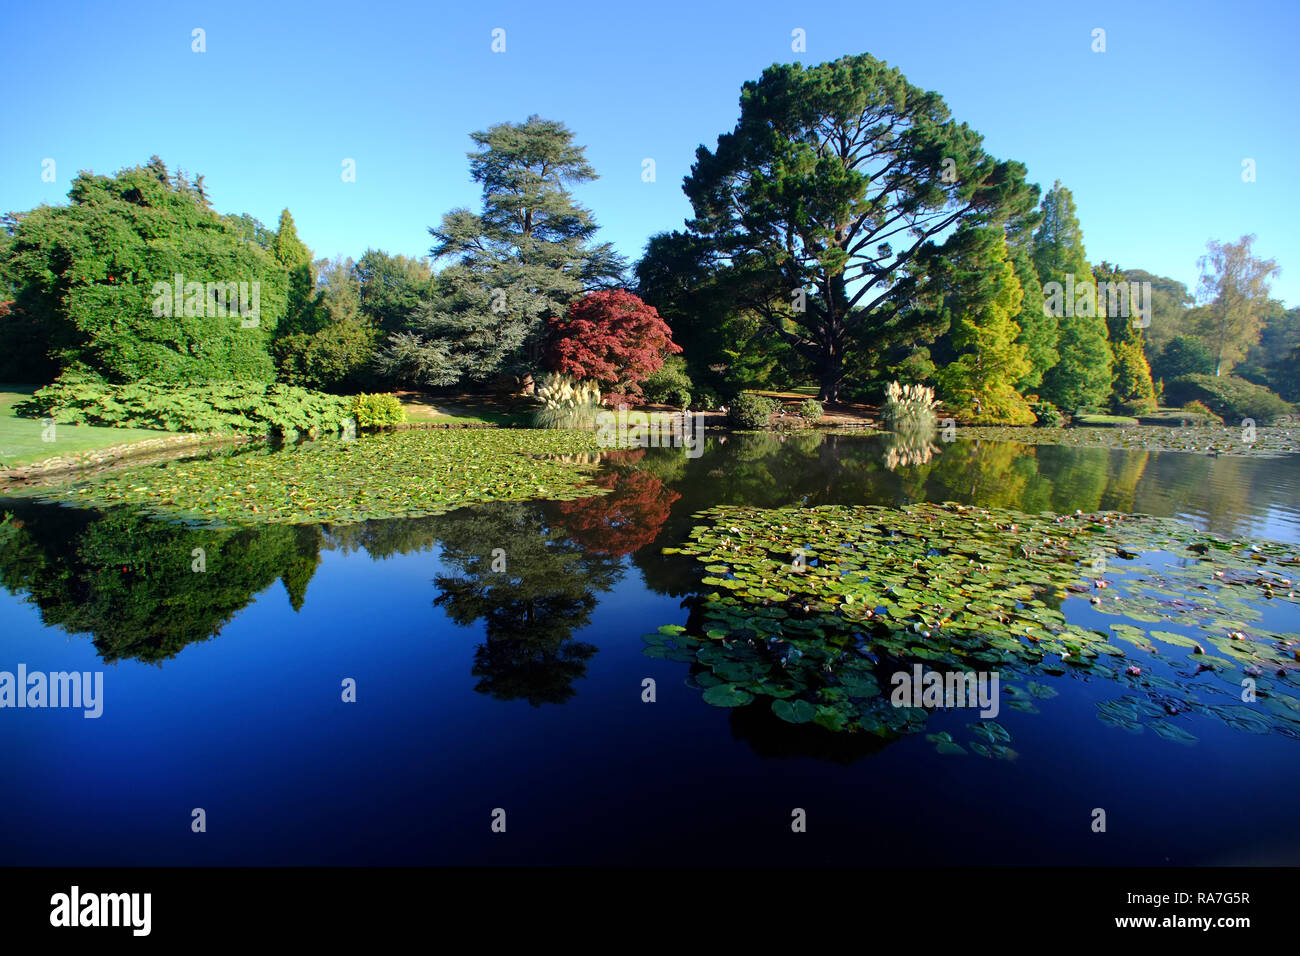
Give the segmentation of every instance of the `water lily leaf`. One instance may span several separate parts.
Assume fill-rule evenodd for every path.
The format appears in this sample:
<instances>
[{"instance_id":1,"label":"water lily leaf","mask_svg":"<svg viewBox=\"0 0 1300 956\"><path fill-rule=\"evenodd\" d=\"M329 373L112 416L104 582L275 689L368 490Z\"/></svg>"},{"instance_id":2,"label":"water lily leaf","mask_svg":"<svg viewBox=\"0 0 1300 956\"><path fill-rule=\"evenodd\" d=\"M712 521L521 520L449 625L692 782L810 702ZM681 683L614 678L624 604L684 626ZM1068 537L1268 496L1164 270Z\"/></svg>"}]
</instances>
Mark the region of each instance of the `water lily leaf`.
<instances>
[{"instance_id":1,"label":"water lily leaf","mask_svg":"<svg viewBox=\"0 0 1300 956\"><path fill-rule=\"evenodd\" d=\"M754 698L752 694L737 684L721 683L706 689L703 695L705 702L717 707L733 707L742 706L751 702Z\"/></svg>"},{"instance_id":2,"label":"water lily leaf","mask_svg":"<svg viewBox=\"0 0 1300 956\"><path fill-rule=\"evenodd\" d=\"M815 706L801 699L789 700L778 700L773 701L772 710L775 715L785 721L798 724L811 722L818 712Z\"/></svg>"}]
</instances>

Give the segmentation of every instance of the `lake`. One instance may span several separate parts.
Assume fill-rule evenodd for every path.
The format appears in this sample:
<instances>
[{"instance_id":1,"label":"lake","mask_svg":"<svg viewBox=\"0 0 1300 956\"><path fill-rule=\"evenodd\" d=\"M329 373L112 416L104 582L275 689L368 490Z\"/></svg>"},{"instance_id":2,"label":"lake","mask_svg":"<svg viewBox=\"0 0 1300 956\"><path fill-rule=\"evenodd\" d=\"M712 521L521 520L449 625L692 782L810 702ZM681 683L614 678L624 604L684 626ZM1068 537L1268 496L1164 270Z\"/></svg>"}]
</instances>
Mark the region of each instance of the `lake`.
<instances>
[{"instance_id":1,"label":"lake","mask_svg":"<svg viewBox=\"0 0 1300 956\"><path fill-rule=\"evenodd\" d=\"M1265 719L1231 717L1234 698L1186 666L1191 647L1128 645L1114 669L1034 673L1029 695L1002 696L1003 760L980 756L969 744L974 711L936 710L919 733L841 732L779 718L763 697L741 706L713 706L704 695L718 681L645 637L667 624L698 631L710 570L681 548L705 509L726 505L772 508L953 502L1031 514L1118 511L1178 519L1217 536L1300 547L1300 460L960 441L932 449L902 447L892 436L808 433L711 436L701 458L662 448L609 454L597 478L606 495L569 501L488 503L437 517L393 519L346 526L278 525L223 530L162 521L126 507L90 511L22 498L0 500L1 670L103 672L103 716L87 720L79 709L3 709L0 810L6 823L0 862L24 865L393 864L888 865L1085 864L1300 864L1293 797L1300 785L1300 717L1274 705ZM1251 636L1300 636L1295 604L1275 600L1258 612ZM1088 591L1047 603L1073 625L1108 630ZM1295 698L1300 675L1292 670L1259 681ZM1203 688L1218 705L1171 706ZM953 754L926 737L946 733L967 746ZM206 832L191 830L193 809L205 811ZM807 832L791 832L795 810L803 811ZM1153 690L1145 675L1166 675L1165 691ZM1106 832L1094 831L1095 809L1105 810ZM343 701L346 680L355 681L355 701ZM1174 603L1199 600L1190 587Z\"/></svg>"}]
</instances>

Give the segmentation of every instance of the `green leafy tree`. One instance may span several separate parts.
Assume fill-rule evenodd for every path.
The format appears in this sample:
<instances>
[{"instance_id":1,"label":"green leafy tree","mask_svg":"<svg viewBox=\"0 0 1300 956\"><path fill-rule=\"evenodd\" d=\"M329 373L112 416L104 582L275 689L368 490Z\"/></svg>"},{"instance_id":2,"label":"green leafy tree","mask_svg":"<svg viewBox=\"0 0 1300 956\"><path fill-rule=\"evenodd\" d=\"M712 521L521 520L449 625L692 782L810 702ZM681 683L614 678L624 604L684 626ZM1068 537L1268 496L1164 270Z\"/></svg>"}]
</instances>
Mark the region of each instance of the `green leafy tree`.
<instances>
[{"instance_id":1,"label":"green leafy tree","mask_svg":"<svg viewBox=\"0 0 1300 956\"><path fill-rule=\"evenodd\" d=\"M1207 245L1207 254L1198 261L1202 271L1198 293L1206 308L1201 314L1197 330L1216 356L1215 375L1225 374L1245 356L1251 345L1259 341L1272 278L1280 271L1275 261L1258 258L1251 253L1255 237L1248 234L1235 243L1211 240Z\"/></svg>"},{"instance_id":2,"label":"green leafy tree","mask_svg":"<svg viewBox=\"0 0 1300 956\"><path fill-rule=\"evenodd\" d=\"M1192 374L1213 374L1215 360L1214 356L1200 339L1187 336L1178 336L1166 343L1152 366L1153 375L1166 381Z\"/></svg>"},{"instance_id":3,"label":"green leafy tree","mask_svg":"<svg viewBox=\"0 0 1300 956\"><path fill-rule=\"evenodd\" d=\"M1056 314L1059 331L1057 346L1058 362L1043 376L1042 395L1058 407L1099 406L1106 401L1111 389L1113 357L1108 343L1106 319L1097 315L1095 296L1078 295L1079 288L1092 282L1092 269L1088 266L1075 204L1071 192L1057 181L1043 199L1041 224L1034 234L1031 256L1044 290L1045 300L1044 309ZM1070 289L1078 296L1072 301L1066 300Z\"/></svg>"},{"instance_id":4,"label":"green leafy tree","mask_svg":"<svg viewBox=\"0 0 1300 956\"><path fill-rule=\"evenodd\" d=\"M364 254L355 266L355 274L360 286L360 311L372 325L384 335L401 331L422 306L426 306L435 299L434 277L432 269L427 260L391 254L372 249Z\"/></svg>"},{"instance_id":5,"label":"green leafy tree","mask_svg":"<svg viewBox=\"0 0 1300 956\"><path fill-rule=\"evenodd\" d=\"M321 277L311 311L300 320L299 331L277 339L274 349L281 378L288 383L318 390L335 391L360 386L374 355L377 337L375 329L361 309L362 290L352 260L340 257L315 263L312 270Z\"/></svg>"},{"instance_id":6,"label":"green leafy tree","mask_svg":"<svg viewBox=\"0 0 1300 956\"><path fill-rule=\"evenodd\" d=\"M656 309L673 330L674 339L683 349L683 356L692 382L729 398L747 387L782 387L804 381L810 365L753 310L746 308L734 293L735 277L719 277L710 256L708 243L700 237L679 231L652 236L635 268L637 294Z\"/></svg>"},{"instance_id":7,"label":"green leafy tree","mask_svg":"<svg viewBox=\"0 0 1300 956\"><path fill-rule=\"evenodd\" d=\"M0 358L5 377L44 380L72 371L113 382L141 381L202 382L233 380L272 381L275 375L267 344L285 313L287 278L283 266L255 242L246 241L247 221L226 219L211 209L200 187L170 174L157 156L149 164L120 171L112 178L83 172L73 181L67 206L44 206L6 219L8 238L0 268L14 292L13 306L0 324ZM182 295L174 294L179 275Z\"/></svg>"},{"instance_id":8,"label":"green leafy tree","mask_svg":"<svg viewBox=\"0 0 1300 956\"><path fill-rule=\"evenodd\" d=\"M482 186L482 209L478 214L462 208L446 213L439 227L429 229L435 240L431 256L453 262L438 274L436 299L419 310L404 330L394 335L379 361L384 374L417 384L446 385L463 379L483 382L498 374L532 372L539 362L547 322L562 317L570 303L586 292L619 284L625 264L608 243L594 244L597 225L591 213L573 199L568 187L597 178L567 126L533 115L525 123L502 123L471 135L479 149L469 154L472 178Z\"/></svg>"},{"instance_id":9,"label":"green leafy tree","mask_svg":"<svg viewBox=\"0 0 1300 956\"><path fill-rule=\"evenodd\" d=\"M1151 322L1143 331L1148 355L1151 359L1173 339L1185 333L1188 310L1195 302L1185 283L1138 269L1123 270L1123 277L1131 283L1149 283L1151 290Z\"/></svg>"},{"instance_id":10,"label":"green leafy tree","mask_svg":"<svg viewBox=\"0 0 1300 956\"><path fill-rule=\"evenodd\" d=\"M983 225L1031 210L1037 191L1025 183L1021 164L996 161L982 150L980 135L953 120L941 97L912 86L899 71L864 53L811 67L777 64L743 87L736 129L720 137L714 151L702 146L684 186L696 217L687 225L694 234L707 240L716 267L735 282L730 293L816 368L822 401L836 400L845 377L849 349L865 349L867 367L882 365L891 348L916 338L915 324L925 313L904 308L927 287L933 262L944 255L943 241L959 224Z\"/></svg>"}]
</instances>

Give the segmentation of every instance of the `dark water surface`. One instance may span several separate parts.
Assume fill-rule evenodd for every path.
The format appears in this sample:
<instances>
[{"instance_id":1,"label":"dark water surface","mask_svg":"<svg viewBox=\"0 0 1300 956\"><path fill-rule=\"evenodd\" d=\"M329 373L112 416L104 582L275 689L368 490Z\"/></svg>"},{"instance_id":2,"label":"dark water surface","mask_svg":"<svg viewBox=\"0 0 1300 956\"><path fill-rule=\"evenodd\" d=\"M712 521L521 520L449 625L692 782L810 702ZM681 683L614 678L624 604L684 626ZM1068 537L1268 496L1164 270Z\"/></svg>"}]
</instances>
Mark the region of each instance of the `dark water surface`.
<instances>
[{"instance_id":1,"label":"dark water surface","mask_svg":"<svg viewBox=\"0 0 1300 956\"><path fill-rule=\"evenodd\" d=\"M692 559L659 553L689 535L693 512L722 502L762 506L952 501L1033 511L1120 510L1181 518L1217 534L1300 543L1300 459L1227 459L1184 454L955 442L928 461L889 469L890 441L876 436L731 436L694 461L669 448L619 455L600 478L610 495L577 501L487 505L436 518L377 521L351 527L269 527L233 532L169 524L123 509L96 512L10 499L0 535L0 670L104 671L104 715L86 720L80 710L0 709L0 862L8 864L344 864L613 863L680 865L811 864L1300 864L1295 808L1300 785L1300 740L1187 715L1193 746L1100 723L1097 702L1121 696L1113 682L1070 676L1047 680L1058 693L1032 714L1002 709L1018 759L939 755L922 734L892 740L781 722L763 701L736 710L710 706L687 680L690 665L646 656L641 636L665 624L684 624L704 570ZM959 731L971 714L933 713L926 732ZM1065 601L1068 618L1087 622L1087 600ZM207 833L191 832L192 809L206 810ZM791 833L792 809L806 811L807 833ZM343 679L356 679L357 702L340 701ZM1092 809L1106 809L1107 832L1092 832ZM491 832L493 809L506 810L507 832ZM644 678L657 681L657 702L641 701ZM206 553L206 571L192 572L194 548ZM1291 618L1268 623L1283 633L1300 630Z\"/></svg>"}]
</instances>

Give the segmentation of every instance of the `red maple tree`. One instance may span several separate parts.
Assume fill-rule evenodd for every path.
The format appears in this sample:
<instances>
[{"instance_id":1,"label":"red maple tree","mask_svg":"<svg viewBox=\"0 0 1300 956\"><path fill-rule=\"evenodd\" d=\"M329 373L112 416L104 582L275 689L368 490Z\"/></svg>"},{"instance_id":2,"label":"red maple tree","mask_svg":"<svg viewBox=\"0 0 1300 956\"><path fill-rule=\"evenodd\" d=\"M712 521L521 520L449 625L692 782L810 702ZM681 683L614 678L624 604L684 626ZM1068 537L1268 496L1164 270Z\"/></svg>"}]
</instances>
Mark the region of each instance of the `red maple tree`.
<instances>
[{"instance_id":1,"label":"red maple tree","mask_svg":"<svg viewBox=\"0 0 1300 956\"><path fill-rule=\"evenodd\" d=\"M571 305L565 318L550 323L547 364L554 371L598 382L611 405L641 397L641 382L660 369L666 357L683 350L671 340L671 330L655 309L636 296L622 289L590 293Z\"/></svg>"}]
</instances>

